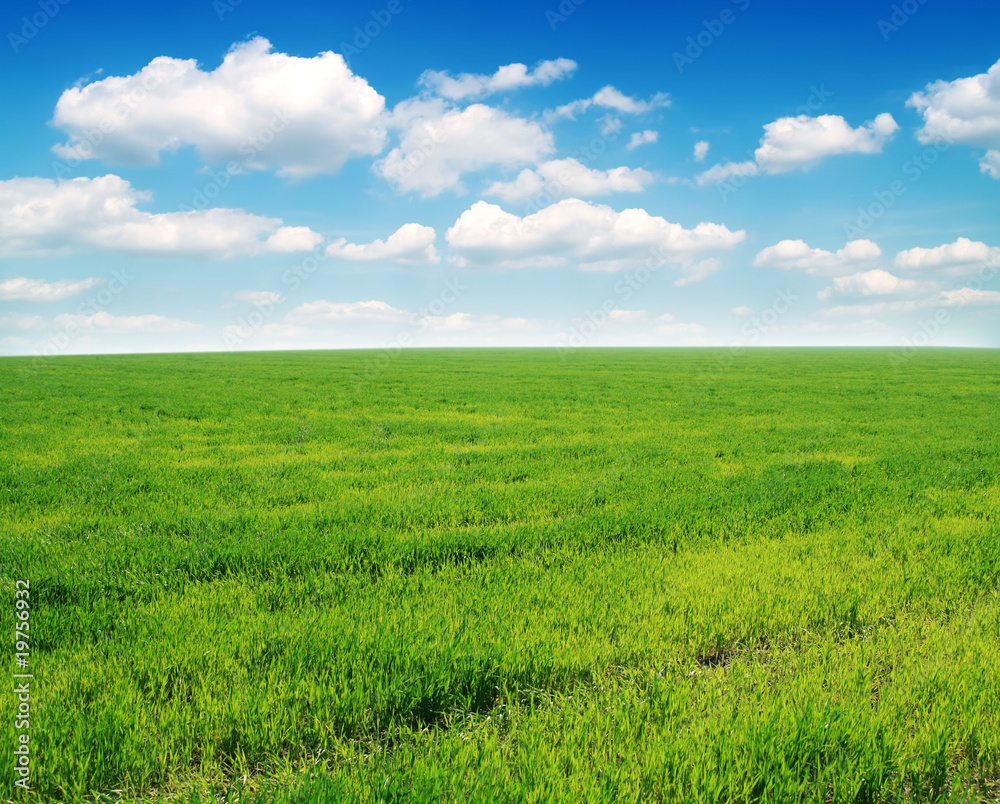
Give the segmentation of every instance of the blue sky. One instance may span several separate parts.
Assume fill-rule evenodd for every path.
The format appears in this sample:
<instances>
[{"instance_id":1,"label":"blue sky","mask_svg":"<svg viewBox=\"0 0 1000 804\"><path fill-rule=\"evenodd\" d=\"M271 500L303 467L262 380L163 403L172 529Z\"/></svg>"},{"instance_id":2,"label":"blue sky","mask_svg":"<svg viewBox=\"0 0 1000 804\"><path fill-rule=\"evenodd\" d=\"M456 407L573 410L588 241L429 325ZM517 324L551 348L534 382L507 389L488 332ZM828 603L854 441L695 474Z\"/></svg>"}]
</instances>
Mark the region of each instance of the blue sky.
<instances>
[{"instance_id":1,"label":"blue sky","mask_svg":"<svg viewBox=\"0 0 1000 804\"><path fill-rule=\"evenodd\" d=\"M490 345L730 345L848 344L1000 346L1000 44L1000 7L969 2L786 4L757 0L615 5L570 0L473 5L405 0L335 4L219 0L143 6L39 0L6 4L0 85L8 120L0 163L0 354Z\"/></svg>"}]
</instances>

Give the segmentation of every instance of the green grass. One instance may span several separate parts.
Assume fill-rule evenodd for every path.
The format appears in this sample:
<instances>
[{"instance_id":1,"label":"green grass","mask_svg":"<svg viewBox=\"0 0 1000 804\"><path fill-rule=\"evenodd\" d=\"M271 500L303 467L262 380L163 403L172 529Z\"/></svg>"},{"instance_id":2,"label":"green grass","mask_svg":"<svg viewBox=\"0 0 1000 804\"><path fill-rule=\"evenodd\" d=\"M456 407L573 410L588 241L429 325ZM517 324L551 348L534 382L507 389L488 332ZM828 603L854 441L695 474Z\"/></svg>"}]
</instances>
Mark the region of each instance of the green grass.
<instances>
[{"instance_id":1,"label":"green grass","mask_svg":"<svg viewBox=\"0 0 1000 804\"><path fill-rule=\"evenodd\" d=\"M32 793L13 787L12 761L0 762L0 800L217 802L434 801L920 802L1000 800L1000 352L928 349L897 367L886 350L750 350L736 358L710 350L510 350L410 350L378 365L376 353L350 352L78 357L0 360L0 627L13 643L15 579L31 582ZM14 744L12 683L0 692L0 744L6 758Z\"/></svg>"}]
</instances>

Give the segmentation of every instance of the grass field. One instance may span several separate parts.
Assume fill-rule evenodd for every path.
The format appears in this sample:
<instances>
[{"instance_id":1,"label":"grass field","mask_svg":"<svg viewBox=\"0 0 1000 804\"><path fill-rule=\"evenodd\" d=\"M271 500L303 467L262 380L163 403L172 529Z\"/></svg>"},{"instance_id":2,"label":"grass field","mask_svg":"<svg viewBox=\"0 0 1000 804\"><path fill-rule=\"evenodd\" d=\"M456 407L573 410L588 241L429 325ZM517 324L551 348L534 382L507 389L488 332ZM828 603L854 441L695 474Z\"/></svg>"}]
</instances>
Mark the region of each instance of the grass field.
<instances>
[{"instance_id":1,"label":"grass field","mask_svg":"<svg viewBox=\"0 0 1000 804\"><path fill-rule=\"evenodd\" d=\"M750 350L734 360L711 350L594 350L561 355L553 350L412 350L372 367L375 353L339 352L74 357L0 360L0 619L11 659L0 697L0 798L53 802L118 801L918 802L1000 801L1000 352L928 349L896 368L884 350ZM30 581L31 787L28 795L13 785L15 583Z\"/></svg>"}]
</instances>

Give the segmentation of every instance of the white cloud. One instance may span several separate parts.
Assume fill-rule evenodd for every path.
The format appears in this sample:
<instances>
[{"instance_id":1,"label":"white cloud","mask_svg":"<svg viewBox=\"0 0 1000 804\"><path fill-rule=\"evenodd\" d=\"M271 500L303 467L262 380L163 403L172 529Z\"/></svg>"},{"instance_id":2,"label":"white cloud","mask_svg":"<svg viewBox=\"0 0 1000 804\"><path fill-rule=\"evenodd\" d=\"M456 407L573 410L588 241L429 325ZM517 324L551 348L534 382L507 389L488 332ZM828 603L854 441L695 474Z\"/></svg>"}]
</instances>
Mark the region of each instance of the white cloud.
<instances>
[{"instance_id":1,"label":"white cloud","mask_svg":"<svg viewBox=\"0 0 1000 804\"><path fill-rule=\"evenodd\" d=\"M966 287L958 289L945 291L940 294L941 303L945 306L963 306L967 305L1000 306L1000 291L976 289Z\"/></svg>"},{"instance_id":2,"label":"white cloud","mask_svg":"<svg viewBox=\"0 0 1000 804\"><path fill-rule=\"evenodd\" d=\"M565 58L543 61L530 70L523 63L514 63L499 67L493 75L463 73L456 77L452 77L445 71L426 70L420 77L419 83L432 92L443 97L456 101L472 97L482 97L499 92L503 92L531 86L547 86L572 74L577 68L576 62Z\"/></svg>"},{"instance_id":3,"label":"white cloud","mask_svg":"<svg viewBox=\"0 0 1000 804\"><path fill-rule=\"evenodd\" d=\"M320 300L303 304L289 312L285 320L294 324L304 324L322 322L343 323L348 322L399 322L411 320L414 315L406 311L393 307L385 302L376 300L348 303Z\"/></svg>"},{"instance_id":4,"label":"white cloud","mask_svg":"<svg viewBox=\"0 0 1000 804\"><path fill-rule=\"evenodd\" d=\"M436 236L435 230L431 227L413 223L408 223L403 225L384 241L379 239L367 244L348 243L345 238L339 238L328 247L326 252L328 256L350 261L373 261L385 259L403 264L420 263L437 263L441 260L434 247Z\"/></svg>"},{"instance_id":5,"label":"white cloud","mask_svg":"<svg viewBox=\"0 0 1000 804\"><path fill-rule=\"evenodd\" d=\"M802 240L784 240L759 252L753 262L753 267L786 270L802 270L811 275L824 276L840 276L854 272L860 267L878 262L882 255L880 248L871 240L857 240L848 242L845 247L835 252L826 251L821 249L812 249Z\"/></svg>"},{"instance_id":6,"label":"white cloud","mask_svg":"<svg viewBox=\"0 0 1000 804\"><path fill-rule=\"evenodd\" d=\"M986 266L993 265L1000 265L1000 247L991 247L984 243L960 237L953 243L945 244L932 248L916 248L900 251L893 260L895 266L899 269L910 271L937 271L948 276L964 276L974 274Z\"/></svg>"},{"instance_id":7,"label":"white cloud","mask_svg":"<svg viewBox=\"0 0 1000 804\"><path fill-rule=\"evenodd\" d=\"M613 309L608 314L609 321L617 323L630 324L641 322L647 320L648 314L646 310L633 310Z\"/></svg>"},{"instance_id":8,"label":"white cloud","mask_svg":"<svg viewBox=\"0 0 1000 804\"><path fill-rule=\"evenodd\" d=\"M539 328L539 323L529 319L517 317L505 317L497 315L478 315L461 312L457 312L446 316L424 316L416 319L416 326L421 330L427 330L440 333L445 332L494 332L505 333L513 331L533 331Z\"/></svg>"},{"instance_id":9,"label":"white cloud","mask_svg":"<svg viewBox=\"0 0 1000 804\"><path fill-rule=\"evenodd\" d=\"M459 266L472 264L497 267L540 267L566 265L572 258L584 270L618 270L648 262L654 252L662 262L688 263L708 252L729 250L745 238L745 231L732 232L723 225L703 222L691 229L650 214L643 209L628 209L618 212L605 205L592 204L578 199L565 199L523 218L483 201L477 202L462 214L446 234L447 241L458 257Z\"/></svg>"},{"instance_id":10,"label":"white cloud","mask_svg":"<svg viewBox=\"0 0 1000 804\"><path fill-rule=\"evenodd\" d=\"M76 329L85 332L137 333L142 332L181 332L201 329L198 324L154 314L135 316L115 316L103 311L91 315L78 315L68 314L56 316L54 322L55 326L68 330Z\"/></svg>"},{"instance_id":11,"label":"white cloud","mask_svg":"<svg viewBox=\"0 0 1000 804\"><path fill-rule=\"evenodd\" d=\"M30 340L19 336L8 336L0 339L0 349L23 349L30 345Z\"/></svg>"},{"instance_id":12,"label":"white cloud","mask_svg":"<svg viewBox=\"0 0 1000 804\"><path fill-rule=\"evenodd\" d=\"M807 333L834 333L841 336L848 333L857 333L869 337L875 334L883 334L891 329L888 325L875 319L870 318L860 321L848 322L843 320L835 323L827 323L815 321L811 321L798 325L798 330ZM866 346L873 345L870 340L862 340L861 343Z\"/></svg>"},{"instance_id":13,"label":"white cloud","mask_svg":"<svg viewBox=\"0 0 1000 804\"><path fill-rule=\"evenodd\" d=\"M704 160L710 148L710 143L706 141L700 141L695 144L693 151L693 155L696 161L700 162Z\"/></svg>"},{"instance_id":14,"label":"white cloud","mask_svg":"<svg viewBox=\"0 0 1000 804\"><path fill-rule=\"evenodd\" d=\"M654 327L655 332L661 335L672 335L695 334L706 331L705 326L695 323L689 323L677 322L675 316L668 313L660 316L653 322L658 325Z\"/></svg>"},{"instance_id":15,"label":"white cloud","mask_svg":"<svg viewBox=\"0 0 1000 804\"><path fill-rule=\"evenodd\" d=\"M611 138L616 135L622 129L623 125L622 121L616 116L609 113L597 119L600 126L600 132L603 137L607 138Z\"/></svg>"},{"instance_id":16,"label":"white cloud","mask_svg":"<svg viewBox=\"0 0 1000 804\"><path fill-rule=\"evenodd\" d=\"M995 179L1000 179L1000 94L1000 59L987 72L950 81L940 80L927 85L923 91L914 93L907 102L907 106L915 108L923 117L923 126L917 133L918 140L924 144L942 140L948 143L962 143L989 149L980 162L981 171Z\"/></svg>"},{"instance_id":17,"label":"white cloud","mask_svg":"<svg viewBox=\"0 0 1000 804\"><path fill-rule=\"evenodd\" d=\"M819 292L818 297L820 301L826 302L835 295L848 295L863 296L888 295L911 291L918 287L918 283L913 280L901 279L886 271L879 269L872 270L835 278L832 285Z\"/></svg>"},{"instance_id":18,"label":"white cloud","mask_svg":"<svg viewBox=\"0 0 1000 804\"><path fill-rule=\"evenodd\" d=\"M291 253L301 251L311 251L322 242L323 236L306 227L298 226L286 226L280 228L267 238L264 247L266 251L282 253Z\"/></svg>"},{"instance_id":19,"label":"white cloud","mask_svg":"<svg viewBox=\"0 0 1000 804\"><path fill-rule=\"evenodd\" d=\"M673 284L679 287L695 283L704 279L718 271L722 264L715 258L707 258L703 260L685 262L680 269L682 276L677 279Z\"/></svg>"},{"instance_id":20,"label":"white cloud","mask_svg":"<svg viewBox=\"0 0 1000 804\"><path fill-rule=\"evenodd\" d=\"M79 248L91 248L114 252L212 257L226 257L310 249L322 239L304 227L282 227L280 219L257 216L238 209L212 209L165 213L149 213L136 208L137 203L151 199L151 193L137 190L121 177L111 174L102 177L55 180L36 178L15 178L0 182L0 256L40 255L71 252Z\"/></svg>"},{"instance_id":21,"label":"white cloud","mask_svg":"<svg viewBox=\"0 0 1000 804\"><path fill-rule=\"evenodd\" d=\"M640 100L627 96L610 84L597 91L591 98L580 99L558 107L552 112L546 113L549 118L567 118L574 119L578 114L582 114L592 107L596 107L610 109L623 114L635 114L647 112L657 108L661 108L670 106L669 96L665 93L658 93L647 101Z\"/></svg>"},{"instance_id":22,"label":"white cloud","mask_svg":"<svg viewBox=\"0 0 1000 804\"><path fill-rule=\"evenodd\" d=\"M900 277L878 266L883 256L879 246L870 240L852 240L837 252L813 249L802 240L784 240L759 252L753 262L754 267L784 270L799 270L815 276L835 277L832 284L819 293L820 300L826 301L836 294L870 295L929 291L941 286L935 280L947 277L968 277L990 268L1000 268L1000 248L961 237L954 242L931 248L916 247L898 252L891 262ZM910 278L905 274L920 274L920 281Z\"/></svg>"},{"instance_id":23,"label":"white cloud","mask_svg":"<svg viewBox=\"0 0 1000 804\"><path fill-rule=\"evenodd\" d=\"M659 133L653 130L645 130L641 132L633 132L629 142L626 146L626 150L630 151L644 144L653 143L658 143Z\"/></svg>"},{"instance_id":24,"label":"white cloud","mask_svg":"<svg viewBox=\"0 0 1000 804\"><path fill-rule=\"evenodd\" d=\"M994 179L1000 179L1000 150L989 149L979 163L981 172L989 176Z\"/></svg>"},{"instance_id":25,"label":"white cloud","mask_svg":"<svg viewBox=\"0 0 1000 804\"><path fill-rule=\"evenodd\" d=\"M172 152L186 145L194 146L206 161L214 163L237 160L251 169L274 169L284 177L299 178L337 171L349 157L378 155L385 143L384 100L365 80L353 74L341 55L327 51L309 59L272 52L268 40L260 37L233 46L217 69L205 73L194 61L161 56L132 76L114 76L65 91L57 103L52 124L68 133L69 139L52 150L62 158L97 158L116 163L157 164L163 151Z\"/></svg>"},{"instance_id":26,"label":"white cloud","mask_svg":"<svg viewBox=\"0 0 1000 804\"><path fill-rule=\"evenodd\" d=\"M753 309L748 306L742 305L731 309L732 314L739 316L748 316L753 314Z\"/></svg>"},{"instance_id":27,"label":"white cloud","mask_svg":"<svg viewBox=\"0 0 1000 804\"><path fill-rule=\"evenodd\" d=\"M544 195L552 198L579 197L589 197L621 192L639 192L655 180L653 174L643 169L620 167L604 170L588 168L576 159L568 158L544 162L535 169L524 169L512 182L495 182L485 190L485 195L493 195L513 203L523 203Z\"/></svg>"},{"instance_id":28,"label":"white cloud","mask_svg":"<svg viewBox=\"0 0 1000 804\"><path fill-rule=\"evenodd\" d=\"M903 314L930 308L957 308L966 306L995 307L1000 308L1000 291L985 290L963 287L939 292L923 298L880 302L867 305L843 305L820 311L822 317L836 319L846 317L869 317L888 314Z\"/></svg>"},{"instance_id":29,"label":"white cloud","mask_svg":"<svg viewBox=\"0 0 1000 804\"><path fill-rule=\"evenodd\" d=\"M0 317L0 327L11 328L23 330L36 330L44 328L45 324L45 319L37 315L29 315L13 312Z\"/></svg>"},{"instance_id":30,"label":"white cloud","mask_svg":"<svg viewBox=\"0 0 1000 804\"><path fill-rule=\"evenodd\" d=\"M881 152L886 143L900 127L889 113L881 113L874 120L853 129L842 116L834 115L784 117L763 126L765 133L754 153L754 160L740 163L725 162L714 166L697 177L698 184L704 185L725 181L734 175L778 174L795 170L807 171L829 156L853 153L876 154Z\"/></svg>"},{"instance_id":31,"label":"white cloud","mask_svg":"<svg viewBox=\"0 0 1000 804\"><path fill-rule=\"evenodd\" d=\"M735 176L754 176L758 174L758 168L755 162L749 161L735 163L726 161L715 165L698 175L696 179L697 183L702 186L724 182Z\"/></svg>"},{"instance_id":32,"label":"white cloud","mask_svg":"<svg viewBox=\"0 0 1000 804\"><path fill-rule=\"evenodd\" d=\"M320 300L301 305L290 312L285 318L286 325L299 329L298 335L305 332L317 333L334 328L344 337L350 340L371 327L402 327L415 341L430 338L431 342L469 345L469 341L461 338L453 340L448 336L488 336L485 342L496 342L495 338L517 333L530 333L540 330L539 322L519 317L461 312L433 315L425 311L415 312L397 308L383 301L375 300L360 302L332 302ZM434 336L444 336L443 341Z\"/></svg>"},{"instance_id":33,"label":"white cloud","mask_svg":"<svg viewBox=\"0 0 1000 804\"><path fill-rule=\"evenodd\" d=\"M396 185L399 190L418 193L423 197L433 197L450 190L460 193L466 189L461 181L461 175L494 166L511 168L534 163L554 150L553 136L537 123L509 115L504 111L480 104L473 104L462 110L444 110L438 103L404 103L393 115L393 122L405 128L400 144L374 165L375 172Z\"/></svg>"},{"instance_id":34,"label":"white cloud","mask_svg":"<svg viewBox=\"0 0 1000 804\"><path fill-rule=\"evenodd\" d=\"M275 292L267 291L245 291L237 291L234 295L237 300L248 302L252 304L262 306L270 304L272 305L281 303L286 300L283 295Z\"/></svg>"},{"instance_id":35,"label":"white cloud","mask_svg":"<svg viewBox=\"0 0 1000 804\"><path fill-rule=\"evenodd\" d=\"M822 115L818 117L803 115L792 118L782 118L765 126L765 135L755 153L756 162L763 172L774 174L798 169L808 170L827 156L851 153L877 154L898 129L898 125L890 114L882 113L869 123L852 129L843 117L835 115Z\"/></svg>"},{"instance_id":36,"label":"white cloud","mask_svg":"<svg viewBox=\"0 0 1000 804\"><path fill-rule=\"evenodd\" d=\"M17 277L0 281L0 301L31 301L40 302L59 301L82 293L99 282L97 278L90 278L83 280L61 280L49 283L43 280L24 277ZM0 222L2 222L2 210L0 210ZM2 198L2 187L0 187L0 198ZM0 226L0 233L5 230Z\"/></svg>"},{"instance_id":37,"label":"white cloud","mask_svg":"<svg viewBox=\"0 0 1000 804\"><path fill-rule=\"evenodd\" d=\"M836 319L848 317L859 318L870 318L875 316L908 313L931 305L927 301L909 300L899 300L895 301L886 301L867 304L840 305L818 312L824 319Z\"/></svg>"}]
</instances>

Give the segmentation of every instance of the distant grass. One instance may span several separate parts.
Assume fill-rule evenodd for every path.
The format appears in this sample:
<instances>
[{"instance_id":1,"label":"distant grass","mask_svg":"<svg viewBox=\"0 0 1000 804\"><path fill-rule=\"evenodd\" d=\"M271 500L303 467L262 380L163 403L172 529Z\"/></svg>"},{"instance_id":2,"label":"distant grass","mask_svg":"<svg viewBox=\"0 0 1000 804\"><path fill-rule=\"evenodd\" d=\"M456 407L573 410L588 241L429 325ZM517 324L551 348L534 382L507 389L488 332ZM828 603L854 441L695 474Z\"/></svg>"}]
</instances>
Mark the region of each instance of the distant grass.
<instances>
[{"instance_id":1,"label":"distant grass","mask_svg":"<svg viewBox=\"0 0 1000 804\"><path fill-rule=\"evenodd\" d=\"M554 350L408 350L375 373L370 352L78 357L0 360L0 581L6 590L0 624L12 636L14 580L31 579L33 800L296 802L351 801L1000 801L1000 418L1000 352L929 349L895 370L884 350L752 350L722 369L712 350L580 350L562 359ZM11 762L0 762L0 797L15 797ZM4 713L0 745L13 747L13 719ZM10 684L2 685L0 712L14 713Z\"/></svg>"}]
</instances>

